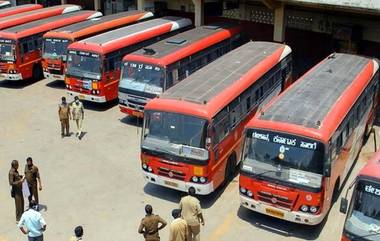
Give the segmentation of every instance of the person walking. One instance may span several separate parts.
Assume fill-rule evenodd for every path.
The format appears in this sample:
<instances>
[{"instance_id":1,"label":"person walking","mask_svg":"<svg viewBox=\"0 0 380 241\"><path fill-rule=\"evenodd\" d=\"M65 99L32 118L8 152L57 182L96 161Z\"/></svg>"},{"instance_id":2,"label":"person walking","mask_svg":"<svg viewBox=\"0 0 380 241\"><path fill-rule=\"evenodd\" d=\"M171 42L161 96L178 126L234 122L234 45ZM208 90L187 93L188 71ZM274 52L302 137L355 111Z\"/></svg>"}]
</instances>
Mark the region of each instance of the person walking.
<instances>
[{"instance_id":1,"label":"person walking","mask_svg":"<svg viewBox=\"0 0 380 241\"><path fill-rule=\"evenodd\" d=\"M181 211L182 218L187 222L188 228L188 238L187 236L188 241L200 241L200 224L204 225L204 220L201 209L200 202L195 196L196 192L194 187L190 187L188 191L188 195L182 198L180 201L179 207Z\"/></svg>"},{"instance_id":2,"label":"person walking","mask_svg":"<svg viewBox=\"0 0 380 241\"><path fill-rule=\"evenodd\" d=\"M181 210L177 209L175 209L172 211L172 215L174 219L171 223L170 226L170 228L169 241L187 241L188 229L187 222L182 218L181 217Z\"/></svg>"},{"instance_id":3,"label":"person walking","mask_svg":"<svg viewBox=\"0 0 380 241\"><path fill-rule=\"evenodd\" d=\"M21 232L28 236L28 241L43 241L43 233L46 229L46 223L41 214L36 210L38 206L36 202L32 200L29 205L29 209L22 214L20 221L18 224L19 229L20 228Z\"/></svg>"},{"instance_id":4,"label":"person walking","mask_svg":"<svg viewBox=\"0 0 380 241\"><path fill-rule=\"evenodd\" d=\"M62 97L61 99L61 103L59 104L58 113L61 124L61 137L63 138L65 135L68 136L70 135L69 126L69 120L71 116L70 109L65 97Z\"/></svg>"},{"instance_id":5,"label":"person walking","mask_svg":"<svg viewBox=\"0 0 380 241\"><path fill-rule=\"evenodd\" d=\"M84 117L84 110L83 103L79 100L78 96L76 96L74 97L74 101L71 105L72 111L72 117L76 124L77 128L76 136L80 139L81 139L82 127L82 125Z\"/></svg>"},{"instance_id":6,"label":"person walking","mask_svg":"<svg viewBox=\"0 0 380 241\"><path fill-rule=\"evenodd\" d=\"M76 235L72 237L68 240L71 241L83 241L82 237L83 235L83 228L82 226L78 226L74 229L74 234Z\"/></svg>"},{"instance_id":7,"label":"person walking","mask_svg":"<svg viewBox=\"0 0 380 241\"><path fill-rule=\"evenodd\" d=\"M148 204L145 207L146 216L142 219L140 225L138 229L138 233L143 234L145 241L159 241L160 239L159 234L159 230L163 229L167 224L165 220L164 220L158 215L154 215L153 212L152 206Z\"/></svg>"},{"instance_id":8,"label":"person walking","mask_svg":"<svg viewBox=\"0 0 380 241\"><path fill-rule=\"evenodd\" d=\"M24 211L24 199L22 189L22 184L24 180L24 177L18 173L18 169L19 165L17 160L13 160L11 164L11 168L9 172L8 178L9 180L9 184L11 187L11 196L15 199L16 219L16 224L20 220L21 216Z\"/></svg>"},{"instance_id":9,"label":"person walking","mask_svg":"<svg viewBox=\"0 0 380 241\"><path fill-rule=\"evenodd\" d=\"M38 190L41 191L42 189L41 180L38 167L37 166L33 164L33 161L31 157L26 158L25 172L25 177L27 181L30 193L30 195L28 199L30 205L33 196L33 198L37 205L37 210L38 212L39 206Z\"/></svg>"}]
</instances>

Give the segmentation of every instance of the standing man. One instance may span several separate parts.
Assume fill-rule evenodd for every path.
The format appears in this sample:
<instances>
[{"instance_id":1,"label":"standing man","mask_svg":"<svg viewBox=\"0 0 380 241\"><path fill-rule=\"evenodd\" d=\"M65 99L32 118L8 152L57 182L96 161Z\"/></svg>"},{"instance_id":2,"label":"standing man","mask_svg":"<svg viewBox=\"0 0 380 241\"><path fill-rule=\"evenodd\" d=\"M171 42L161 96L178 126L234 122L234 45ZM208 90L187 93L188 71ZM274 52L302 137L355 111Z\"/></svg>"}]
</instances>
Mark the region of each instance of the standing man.
<instances>
[{"instance_id":1,"label":"standing man","mask_svg":"<svg viewBox=\"0 0 380 241\"><path fill-rule=\"evenodd\" d=\"M200 224L204 225L204 220L201 209L200 202L195 196L196 191L194 187L190 187L188 191L188 195L182 198L179 205L183 219L187 222L188 228L188 241L200 241Z\"/></svg>"},{"instance_id":2,"label":"standing man","mask_svg":"<svg viewBox=\"0 0 380 241\"><path fill-rule=\"evenodd\" d=\"M170 225L170 228L169 241L187 241L188 229L188 227L186 221L182 218L181 217L181 210L177 209L175 209L172 211L172 215L174 219Z\"/></svg>"},{"instance_id":3,"label":"standing man","mask_svg":"<svg viewBox=\"0 0 380 241\"><path fill-rule=\"evenodd\" d=\"M65 135L68 136L69 136L69 120L71 115L69 106L66 101L66 98L62 96L61 101L62 101L60 105L59 103L58 113L61 124L61 135L62 139Z\"/></svg>"},{"instance_id":4,"label":"standing man","mask_svg":"<svg viewBox=\"0 0 380 241\"><path fill-rule=\"evenodd\" d=\"M72 117L75 122L76 122L77 130L76 137L77 135L80 140L81 138L82 128L82 124L84 117L84 112L83 103L79 100L78 96L76 96L74 97L74 101L71 105L72 111Z\"/></svg>"},{"instance_id":5,"label":"standing man","mask_svg":"<svg viewBox=\"0 0 380 241\"><path fill-rule=\"evenodd\" d=\"M16 219L16 224L20 220L21 216L24 211L24 199L22 189L22 184L24 180L24 177L18 173L18 169L19 165L17 160L13 160L11 164L11 170L10 168L8 179L9 177L9 183L11 187L11 196L15 199Z\"/></svg>"},{"instance_id":6,"label":"standing man","mask_svg":"<svg viewBox=\"0 0 380 241\"><path fill-rule=\"evenodd\" d=\"M83 241L82 237L83 235L83 227L81 226L77 226L74 230L74 232L75 236L71 237L69 241Z\"/></svg>"},{"instance_id":7,"label":"standing man","mask_svg":"<svg viewBox=\"0 0 380 241\"><path fill-rule=\"evenodd\" d=\"M41 191L42 189L41 181L38 167L33 164L33 161L31 157L28 157L26 160L27 163L25 167L25 177L27 181L30 193L30 194L29 198L28 196L29 204L30 205L33 195L34 200L37 205L37 210L38 212L39 205L38 190Z\"/></svg>"},{"instance_id":8,"label":"standing man","mask_svg":"<svg viewBox=\"0 0 380 241\"><path fill-rule=\"evenodd\" d=\"M142 219L140 225L138 229L138 233L143 234L145 241L158 241L160 240L159 233L158 231L162 229L167 225L166 221L161 218L160 216L156 215L153 214L152 206L148 204L145 207L146 216Z\"/></svg>"},{"instance_id":9,"label":"standing man","mask_svg":"<svg viewBox=\"0 0 380 241\"><path fill-rule=\"evenodd\" d=\"M20 221L18 224L19 229L20 228L21 232L28 236L28 241L43 241L43 233L46 229L46 223L41 214L37 211L36 210L38 206L33 200L32 200L29 206L29 209L22 214Z\"/></svg>"}]
</instances>

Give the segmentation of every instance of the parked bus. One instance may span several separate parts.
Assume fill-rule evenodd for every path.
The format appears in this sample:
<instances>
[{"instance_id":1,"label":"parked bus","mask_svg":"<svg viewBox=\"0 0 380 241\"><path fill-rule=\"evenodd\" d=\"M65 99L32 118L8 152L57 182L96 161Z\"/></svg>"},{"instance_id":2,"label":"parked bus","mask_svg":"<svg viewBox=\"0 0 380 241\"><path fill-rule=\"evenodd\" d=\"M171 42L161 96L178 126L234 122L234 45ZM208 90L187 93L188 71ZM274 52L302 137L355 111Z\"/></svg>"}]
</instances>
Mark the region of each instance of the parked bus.
<instances>
[{"instance_id":1,"label":"parked bus","mask_svg":"<svg viewBox=\"0 0 380 241\"><path fill-rule=\"evenodd\" d=\"M43 59L42 61L45 78L51 78L60 80L64 80L64 69L66 68L67 50L68 45L74 42L118 28L152 17L153 17L153 13L144 11L139 11L128 11L110 15L99 18L94 18L90 20L67 26L47 32L43 37Z\"/></svg>"},{"instance_id":2,"label":"parked bus","mask_svg":"<svg viewBox=\"0 0 380 241\"><path fill-rule=\"evenodd\" d=\"M67 5L61 5L45 8L30 11L16 14L9 16L1 18L0 19L0 30L12 27L17 26L34 21L50 17L64 14L81 10L81 7L77 5L73 5L69 4Z\"/></svg>"},{"instance_id":3,"label":"parked bus","mask_svg":"<svg viewBox=\"0 0 380 241\"><path fill-rule=\"evenodd\" d=\"M361 170L353 183L350 187L350 189L354 186L351 202L348 208L348 201L346 198L342 198L340 211L346 214L348 209L348 213L346 217L342 238L341 241L352 241L356 240L365 241L380 241L380 151L378 151Z\"/></svg>"},{"instance_id":4,"label":"parked bus","mask_svg":"<svg viewBox=\"0 0 380 241\"><path fill-rule=\"evenodd\" d=\"M106 102L116 99L118 94L118 84L120 76L121 63L123 56L138 49L164 38L168 37L188 28L191 24L190 19L175 17L164 17L135 24L108 32L71 44L68 48L68 57L67 70L65 80L69 95L74 96L79 96L80 99L96 102Z\"/></svg>"},{"instance_id":5,"label":"parked bus","mask_svg":"<svg viewBox=\"0 0 380 241\"><path fill-rule=\"evenodd\" d=\"M240 197L242 206L251 210L288 221L310 225L317 225L323 220L337 196L340 189L362 146L363 138L371 127L374 119L378 93L378 62L374 59L353 55L336 53L329 56L305 74L288 89L266 106L247 124L240 177Z\"/></svg>"},{"instance_id":6,"label":"parked bus","mask_svg":"<svg viewBox=\"0 0 380 241\"><path fill-rule=\"evenodd\" d=\"M240 157L244 126L261 105L280 93L282 89L290 79L291 68L291 49L287 45L267 42L249 42L219 58L191 75L163 93L159 98L152 99L145 107L141 146L141 162L144 179L151 183L182 191L187 191L189 187L195 187L197 194L206 195L212 192L222 184L228 182L233 176Z\"/></svg>"},{"instance_id":7,"label":"parked bus","mask_svg":"<svg viewBox=\"0 0 380 241\"><path fill-rule=\"evenodd\" d=\"M39 4L27 4L18 6L10 7L9 7L5 9L0 9L0 18L1 18L17 14L30 11L39 9L43 8L43 6Z\"/></svg>"},{"instance_id":8,"label":"parked bus","mask_svg":"<svg viewBox=\"0 0 380 241\"><path fill-rule=\"evenodd\" d=\"M119 105L122 112L141 118L143 114L144 107L148 100L152 99L194 72L245 42L242 36L240 27L233 24L214 24L193 29L161 41L139 50L124 57L121 78L119 85Z\"/></svg>"},{"instance_id":9,"label":"parked bus","mask_svg":"<svg viewBox=\"0 0 380 241\"><path fill-rule=\"evenodd\" d=\"M0 31L0 72L2 76L9 80L21 80L31 78L38 79L42 77L41 57L42 45L42 37L44 33L54 28L60 27L98 17L102 16L101 12L91 11L76 11L78 12L69 13L35 21L10 28Z\"/></svg>"},{"instance_id":10,"label":"parked bus","mask_svg":"<svg viewBox=\"0 0 380 241\"><path fill-rule=\"evenodd\" d=\"M0 1L0 9L8 8L12 6L11 5L10 1Z\"/></svg>"}]
</instances>

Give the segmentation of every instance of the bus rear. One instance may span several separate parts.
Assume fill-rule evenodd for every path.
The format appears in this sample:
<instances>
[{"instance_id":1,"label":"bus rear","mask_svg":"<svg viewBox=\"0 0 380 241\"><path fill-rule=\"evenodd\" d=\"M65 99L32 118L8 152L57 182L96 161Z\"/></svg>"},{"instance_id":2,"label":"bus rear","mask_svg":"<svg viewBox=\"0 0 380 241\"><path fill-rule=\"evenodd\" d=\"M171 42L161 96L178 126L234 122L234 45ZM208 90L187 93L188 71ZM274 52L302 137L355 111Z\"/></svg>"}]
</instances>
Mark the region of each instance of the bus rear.
<instances>
[{"instance_id":1,"label":"bus rear","mask_svg":"<svg viewBox=\"0 0 380 241\"><path fill-rule=\"evenodd\" d=\"M354 187L349 207L348 206L348 200L342 197L340 211L343 213L347 213L341 241L352 241L356 240L369 241L376 241L380 240L380 152L378 151L361 170L355 180L351 187Z\"/></svg>"},{"instance_id":2,"label":"bus rear","mask_svg":"<svg viewBox=\"0 0 380 241\"><path fill-rule=\"evenodd\" d=\"M149 100L155 97L204 66L246 42L241 33L241 28L236 25L219 23L207 26L199 27L179 34L139 50L124 57L121 78L119 85L119 106L121 111L132 116L143 117L143 113L144 107Z\"/></svg>"},{"instance_id":3,"label":"bus rear","mask_svg":"<svg viewBox=\"0 0 380 241\"><path fill-rule=\"evenodd\" d=\"M189 19L176 17L165 17L151 20L150 20L114 30L109 32L76 42L72 44L68 47L68 61L67 70L65 78L66 87L69 95L78 97L84 100L95 102L105 102L115 100L118 96L118 85L120 77L122 58L127 54L148 45L173 35L190 27L192 22Z\"/></svg>"},{"instance_id":4,"label":"bus rear","mask_svg":"<svg viewBox=\"0 0 380 241\"><path fill-rule=\"evenodd\" d=\"M67 55L67 47L73 42L96 35L134 23L154 16L151 12L141 11L136 10L134 11L129 11L105 16L98 18L94 18L87 21L67 26L47 32L43 37L43 58L42 63L45 78L49 78L57 80L64 80L64 70L66 69Z\"/></svg>"}]
</instances>

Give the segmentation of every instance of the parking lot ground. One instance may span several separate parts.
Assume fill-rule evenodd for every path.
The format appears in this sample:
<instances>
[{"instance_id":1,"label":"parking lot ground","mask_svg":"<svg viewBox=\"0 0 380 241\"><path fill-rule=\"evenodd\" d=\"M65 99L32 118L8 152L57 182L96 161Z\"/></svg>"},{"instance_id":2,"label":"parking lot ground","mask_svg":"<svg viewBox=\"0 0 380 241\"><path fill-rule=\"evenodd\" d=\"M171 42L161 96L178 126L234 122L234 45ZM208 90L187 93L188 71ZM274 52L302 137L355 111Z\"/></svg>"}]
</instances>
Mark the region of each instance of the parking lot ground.
<instances>
[{"instance_id":1,"label":"parking lot ground","mask_svg":"<svg viewBox=\"0 0 380 241\"><path fill-rule=\"evenodd\" d=\"M182 193L146 183L142 177L139 159L140 126L135 119L130 119L120 112L116 103L104 106L86 103L85 118L83 125L85 134L82 140L78 140L74 135L61 139L57 110L61 96L66 95L63 82L44 80L32 83L12 83L4 81L0 82L0 228L0 241L18 241L27 239L15 226L14 201L9 195L8 174L11 160L18 159L20 163L19 171L23 173L26 157L31 156L40 170L43 188L40 194L40 201L43 206L42 214L47 222L47 230L45 234L45 241L66 241L72 234L75 225L84 225L85 240L100 241L126 240L131 241L144 239L136 232L140 221L144 214L144 206L148 203L152 204L155 213L160 215L169 222L172 220L170 213L177 206ZM292 240L316 240L339 241L345 216L339 213L338 201L333 207L325 223L315 227L294 224L252 212L240 207L238 191L238 178L236 177L226 188L201 199L206 224L201 231L202 240L213 241L241 241L262 240L269 241ZM372 136L363 149L350 177L349 183L374 151ZM168 240L169 229L165 228L161 233L161 240ZM76 131L73 122L70 131Z\"/></svg>"}]
</instances>

